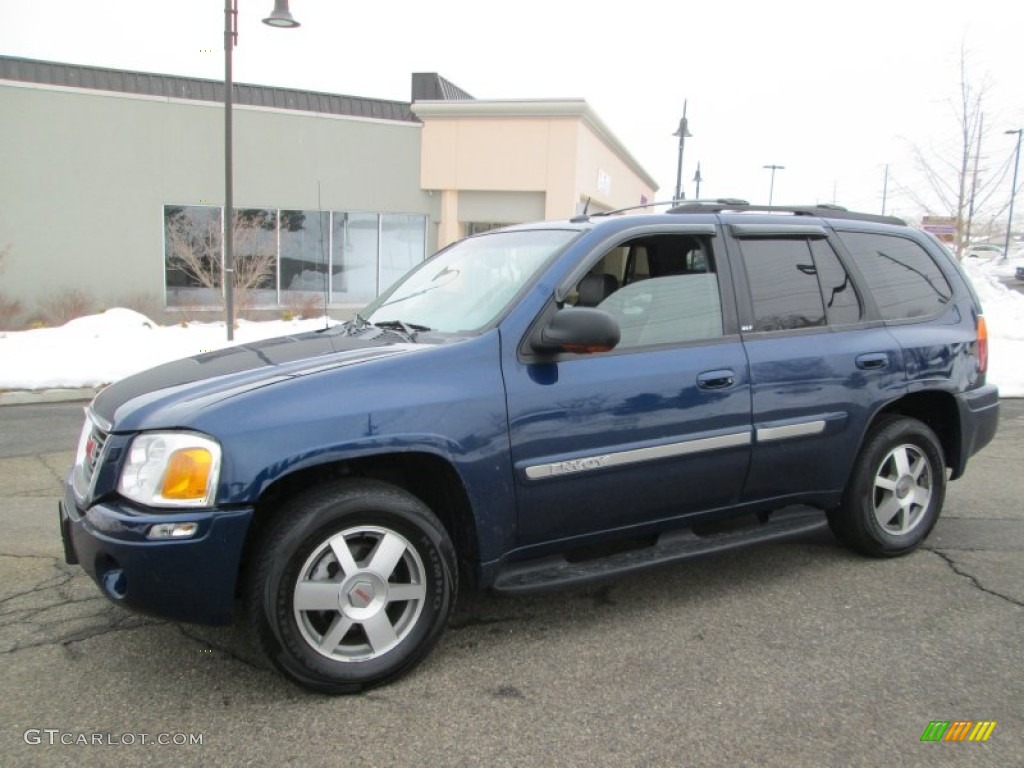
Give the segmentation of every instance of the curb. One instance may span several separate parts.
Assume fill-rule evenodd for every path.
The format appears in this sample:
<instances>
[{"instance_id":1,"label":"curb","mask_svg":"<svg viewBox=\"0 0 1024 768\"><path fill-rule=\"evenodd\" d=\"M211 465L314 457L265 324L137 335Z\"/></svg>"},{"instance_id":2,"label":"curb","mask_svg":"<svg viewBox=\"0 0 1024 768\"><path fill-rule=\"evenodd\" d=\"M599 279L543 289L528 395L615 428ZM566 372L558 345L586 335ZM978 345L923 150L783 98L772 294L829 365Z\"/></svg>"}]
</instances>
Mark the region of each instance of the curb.
<instances>
[{"instance_id":1,"label":"curb","mask_svg":"<svg viewBox=\"0 0 1024 768\"><path fill-rule=\"evenodd\" d=\"M75 388L36 390L25 390L0 392L0 406L50 403L90 401L103 387L88 387L86 388Z\"/></svg>"}]
</instances>

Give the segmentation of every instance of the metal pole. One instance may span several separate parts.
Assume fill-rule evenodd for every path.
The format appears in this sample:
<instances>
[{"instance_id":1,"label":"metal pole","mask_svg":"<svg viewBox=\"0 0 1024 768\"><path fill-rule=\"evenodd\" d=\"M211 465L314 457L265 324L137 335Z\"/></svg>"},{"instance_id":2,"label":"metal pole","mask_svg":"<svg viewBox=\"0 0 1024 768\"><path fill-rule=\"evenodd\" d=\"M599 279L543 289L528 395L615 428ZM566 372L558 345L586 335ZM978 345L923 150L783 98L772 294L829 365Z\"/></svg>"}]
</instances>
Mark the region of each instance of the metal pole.
<instances>
[{"instance_id":1,"label":"metal pole","mask_svg":"<svg viewBox=\"0 0 1024 768\"><path fill-rule=\"evenodd\" d=\"M233 211L233 170L232 137L233 88L232 59L233 48L236 42L237 16L237 0L225 0L225 30L224 34L225 54L225 201L223 219L223 278L225 301L225 316L228 342L233 340L234 306L233 302L234 274L233 231L234 220Z\"/></svg>"},{"instance_id":2,"label":"metal pole","mask_svg":"<svg viewBox=\"0 0 1024 768\"><path fill-rule=\"evenodd\" d=\"M1005 242L1004 247L1003 262L1008 259L1010 241L1013 222L1013 218L1015 195L1017 184L1021 145L1021 138L1023 129L1019 128L1018 129L1005 131L1006 134L1017 134L1016 154L1015 158L1013 178L1011 186L1011 191L1008 222Z\"/></svg>"},{"instance_id":3,"label":"metal pole","mask_svg":"<svg viewBox=\"0 0 1024 768\"><path fill-rule=\"evenodd\" d=\"M765 165L764 168L771 170L769 198L768 205L771 208L773 201L773 197L774 181L776 170L785 169L785 166L779 165Z\"/></svg>"},{"instance_id":4,"label":"metal pole","mask_svg":"<svg viewBox=\"0 0 1024 768\"><path fill-rule=\"evenodd\" d=\"M685 199L685 194L682 188L682 171L685 142L685 138L690 135L688 129L688 124L686 115L687 111L687 100L684 98L684 106L683 115L679 125L679 129L675 135L679 135L679 145L677 171L677 179L674 200L680 200Z\"/></svg>"}]
</instances>

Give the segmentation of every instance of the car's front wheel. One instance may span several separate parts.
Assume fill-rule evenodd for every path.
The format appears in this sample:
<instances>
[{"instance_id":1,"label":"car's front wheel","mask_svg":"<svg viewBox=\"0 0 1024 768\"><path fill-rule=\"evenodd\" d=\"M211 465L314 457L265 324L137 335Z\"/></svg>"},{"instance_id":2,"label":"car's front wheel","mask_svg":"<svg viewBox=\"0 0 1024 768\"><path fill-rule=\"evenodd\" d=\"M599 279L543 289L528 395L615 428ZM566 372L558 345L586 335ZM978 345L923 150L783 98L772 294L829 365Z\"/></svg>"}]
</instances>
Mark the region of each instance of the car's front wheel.
<instances>
[{"instance_id":1,"label":"car's front wheel","mask_svg":"<svg viewBox=\"0 0 1024 768\"><path fill-rule=\"evenodd\" d=\"M390 681L409 670L428 653L444 629L454 603L457 587L456 562L450 538L437 517L419 499L398 488L374 481L356 480L333 483L295 498L280 511L259 542L247 579L247 606L250 620L265 652L277 668L300 685L326 693L350 693Z\"/></svg>"},{"instance_id":2,"label":"car's front wheel","mask_svg":"<svg viewBox=\"0 0 1024 768\"><path fill-rule=\"evenodd\" d=\"M834 533L844 544L870 556L885 557L903 555L917 548L934 527L942 508L945 493L946 473L941 446L933 431L924 423L909 417L887 416L878 423L869 434L855 465L841 505L828 513L829 524Z\"/></svg>"}]
</instances>

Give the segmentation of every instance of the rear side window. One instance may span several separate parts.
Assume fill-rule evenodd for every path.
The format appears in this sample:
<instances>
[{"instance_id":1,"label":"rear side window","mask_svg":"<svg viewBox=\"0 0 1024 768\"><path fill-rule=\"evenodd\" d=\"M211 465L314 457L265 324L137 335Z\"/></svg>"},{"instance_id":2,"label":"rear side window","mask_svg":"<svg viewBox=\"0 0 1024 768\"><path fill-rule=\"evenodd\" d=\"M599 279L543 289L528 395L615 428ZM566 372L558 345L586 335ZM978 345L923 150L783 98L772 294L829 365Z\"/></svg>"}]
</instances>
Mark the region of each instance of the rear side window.
<instances>
[{"instance_id":1,"label":"rear side window","mask_svg":"<svg viewBox=\"0 0 1024 768\"><path fill-rule=\"evenodd\" d=\"M882 234L840 231L839 236L850 251L866 281L883 318L887 320L902 320L935 315L944 309L952 298L952 289L938 266L922 247L910 239Z\"/></svg>"},{"instance_id":2,"label":"rear side window","mask_svg":"<svg viewBox=\"0 0 1024 768\"><path fill-rule=\"evenodd\" d=\"M830 325L845 325L859 322L862 317L862 306L852 281L830 245L824 240L811 240L810 245Z\"/></svg>"},{"instance_id":3,"label":"rear side window","mask_svg":"<svg viewBox=\"0 0 1024 768\"><path fill-rule=\"evenodd\" d=\"M807 241L788 239L743 240L741 247L755 314L754 331L773 331L799 329L826 325L826 317L814 261Z\"/></svg>"},{"instance_id":4,"label":"rear side window","mask_svg":"<svg viewBox=\"0 0 1024 768\"><path fill-rule=\"evenodd\" d=\"M772 331L854 324L862 319L862 305L852 281L839 259L827 241L819 239L744 239L741 246L745 268L747 272L755 318L754 331Z\"/></svg>"}]
</instances>

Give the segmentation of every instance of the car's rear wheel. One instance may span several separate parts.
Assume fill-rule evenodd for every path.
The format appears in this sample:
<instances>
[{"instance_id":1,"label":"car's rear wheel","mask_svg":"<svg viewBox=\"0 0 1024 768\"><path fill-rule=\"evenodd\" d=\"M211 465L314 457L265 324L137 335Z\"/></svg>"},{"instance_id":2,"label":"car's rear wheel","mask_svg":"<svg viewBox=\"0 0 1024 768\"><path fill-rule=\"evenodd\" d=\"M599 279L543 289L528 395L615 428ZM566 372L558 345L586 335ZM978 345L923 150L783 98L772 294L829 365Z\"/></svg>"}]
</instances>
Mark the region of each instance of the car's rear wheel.
<instances>
[{"instance_id":1,"label":"car's rear wheel","mask_svg":"<svg viewBox=\"0 0 1024 768\"><path fill-rule=\"evenodd\" d=\"M945 493L946 473L941 446L933 431L923 423L910 417L888 416L879 421L869 435L855 465L841 505L828 513L829 524L836 536L845 544L865 554L882 557L903 555L917 548L934 527L942 508Z\"/></svg>"},{"instance_id":2,"label":"car's rear wheel","mask_svg":"<svg viewBox=\"0 0 1024 768\"><path fill-rule=\"evenodd\" d=\"M341 481L299 496L286 505L262 537L255 554L247 583L247 609L261 646L278 669L300 685L326 693L351 693L389 681L408 671L427 654L442 633L453 606L457 588L456 564L452 544L442 524L423 502L399 488L373 481Z\"/></svg>"}]
</instances>

